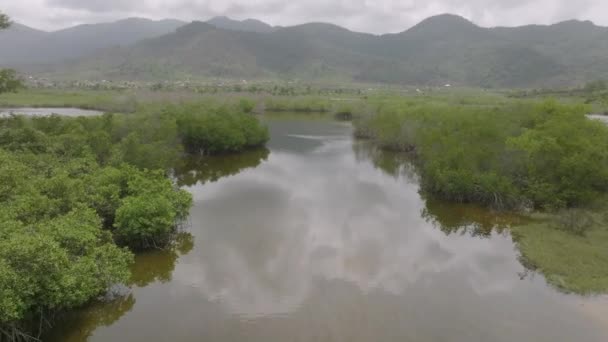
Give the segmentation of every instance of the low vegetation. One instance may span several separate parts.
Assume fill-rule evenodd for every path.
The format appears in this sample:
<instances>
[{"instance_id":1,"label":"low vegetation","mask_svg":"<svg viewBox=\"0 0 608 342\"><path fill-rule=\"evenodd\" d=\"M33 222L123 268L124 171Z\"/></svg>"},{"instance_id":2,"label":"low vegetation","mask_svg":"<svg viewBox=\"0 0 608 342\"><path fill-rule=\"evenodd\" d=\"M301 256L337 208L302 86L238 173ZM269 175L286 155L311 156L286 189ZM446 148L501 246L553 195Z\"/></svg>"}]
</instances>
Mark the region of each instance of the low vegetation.
<instances>
[{"instance_id":1,"label":"low vegetation","mask_svg":"<svg viewBox=\"0 0 608 342\"><path fill-rule=\"evenodd\" d=\"M0 99L0 108L25 107L76 108L96 110L107 112L122 113L130 113L135 112L138 108L138 103L135 95L125 91L105 91L77 90L39 89L27 89L27 90L9 94L4 94Z\"/></svg>"},{"instance_id":2,"label":"low vegetation","mask_svg":"<svg viewBox=\"0 0 608 342\"><path fill-rule=\"evenodd\" d=\"M118 283L127 283L134 252L152 248L162 248L170 244L180 223L187 217L192 201L191 195L177 186L168 176L168 172L185 151L209 154L236 152L264 144L268 138L267 130L254 118L234 108L198 104L168 107L161 111L130 114L107 114L97 117L68 118L56 116L32 118L13 116L0 120L0 262L0 340L17 341L35 338L57 313L81 306Z\"/></svg>"},{"instance_id":3,"label":"low vegetation","mask_svg":"<svg viewBox=\"0 0 608 342\"><path fill-rule=\"evenodd\" d=\"M516 98L540 98L549 96L560 99L564 101L577 102L583 101L585 104L589 105L593 113L608 115L608 82L600 79L598 80L588 82L582 86L572 88L560 89L543 89L521 90L513 91L509 93L509 97Z\"/></svg>"},{"instance_id":4,"label":"low vegetation","mask_svg":"<svg viewBox=\"0 0 608 342\"><path fill-rule=\"evenodd\" d=\"M423 192L433 198L460 203L471 203L502 210L544 213L542 218L517 223L512 229L526 266L541 271L551 284L562 290L580 293L599 293L608 291L608 230L596 203L602 202L608 189L608 128L603 123L586 118L589 108L583 105L543 101L513 100L491 105L483 100L453 102L448 99L412 99L384 101L377 103L378 113L355 119L356 135L370 139L384 149L410 152L417 167Z\"/></svg>"},{"instance_id":5,"label":"low vegetation","mask_svg":"<svg viewBox=\"0 0 608 342\"><path fill-rule=\"evenodd\" d=\"M223 106L216 107L203 104L194 104L167 108L165 112L176 118L178 133L185 149L191 154L197 154L210 155L229 152L237 152L262 146L269 140L268 130L260 125L257 119L248 113ZM241 102L238 107L242 110L251 110Z\"/></svg>"},{"instance_id":6,"label":"low vegetation","mask_svg":"<svg viewBox=\"0 0 608 342\"><path fill-rule=\"evenodd\" d=\"M356 122L356 134L361 137L371 138L384 148L415 153L421 174L423 190L439 198L457 202L471 202L502 209L526 208L543 209L555 209L586 206L608 190L608 151L604 148L608 143L608 128L601 123L585 118L586 110L585 106L560 104L550 101L540 103L518 102L500 106L437 104L411 101L383 105L376 115L360 117Z\"/></svg>"},{"instance_id":7,"label":"low vegetation","mask_svg":"<svg viewBox=\"0 0 608 342\"><path fill-rule=\"evenodd\" d=\"M277 97L269 98L264 102L265 110L271 112L301 112L305 113L316 112L329 112L332 108L331 103L328 99L308 96L297 97L293 96L287 96L283 97Z\"/></svg>"},{"instance_id":8,"label":"low vegetation","mask_svg":"<svg viewBox=\"0 0 608 342\"><path fill-rule=\"evenodd\" d=\"M564 220L549 217L536 220L532 223L511 228L521 254L522 263L528 267L543 273L549 283L562 291L586 294L606 293L608 289L608 274L607 270L608 260L608 229L605 222L596 222L586 227L584 234L569 231L564 229L561 223L554 222Z\"/></svg>"}]
</instances>

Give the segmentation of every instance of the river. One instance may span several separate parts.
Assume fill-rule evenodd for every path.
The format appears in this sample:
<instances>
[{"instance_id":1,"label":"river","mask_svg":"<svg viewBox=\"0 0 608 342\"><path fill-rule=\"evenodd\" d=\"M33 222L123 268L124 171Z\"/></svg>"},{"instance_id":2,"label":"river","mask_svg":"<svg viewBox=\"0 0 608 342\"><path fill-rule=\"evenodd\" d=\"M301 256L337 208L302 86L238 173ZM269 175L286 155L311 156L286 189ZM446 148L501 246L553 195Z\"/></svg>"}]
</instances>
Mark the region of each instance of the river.
<instances>
[{"instance_id":1,"label":"river","mask_svg":"<svg viewBox=\"0 0 608 342\"><path fill-rule=\"evenodd\" d=\"M113 341L150 342L231 341L274 342L298 341L357 342L407 341L418 342L514 342L599 342L608 340L605 318L595 313L603 299L562 294L547 285L542 275L527 271L518 260L518 253L507 228L521 219L472 207L425 200L420 194L415 171L402 156L379 151L353 139L351 125L327 120L294 119L293 115L266 118L272 134L268 149L235 156L186 161L175 169L177 180L195 196L190 218L174 249L138 255L130 292L113 301L96 303L67 317L52 332L49 341Z\"/></svg>"}]
</instances>

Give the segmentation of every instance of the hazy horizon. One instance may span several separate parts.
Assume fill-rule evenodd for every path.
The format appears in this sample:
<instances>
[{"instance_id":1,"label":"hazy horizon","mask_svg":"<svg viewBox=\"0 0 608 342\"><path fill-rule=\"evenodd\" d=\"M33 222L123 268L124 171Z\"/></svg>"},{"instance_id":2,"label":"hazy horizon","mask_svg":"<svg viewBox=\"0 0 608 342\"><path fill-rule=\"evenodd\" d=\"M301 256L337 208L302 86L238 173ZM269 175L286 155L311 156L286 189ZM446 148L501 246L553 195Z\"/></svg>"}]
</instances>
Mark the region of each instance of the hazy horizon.
<instances>
[{"instance_id":1,"label":"hazy horizon","mask_svg":"<svg viewBox=\"0 0 608 342\"><path fill-rule=\"evenodd\" d=\"M91 0L25 0L4 5L0 10L8 14L15 22L44 31L55 31L79 25L112 22L128 18L142 18L154 20L175 19L190 22L195 20L206 21L218 16L226 16L235 20L256 19L274 26L292 26L313 22L329 23L341 26L353 31L379 34L401 32L429 17L447 13L461 16L482 27L510 27L528 25L548 25L570 20L590 21L599 26L608 26L608 17L602 14L608 12L608 2L600 0L585 0L574 2L563 0L528 1L524 0L435 0L431 1L411 0L404 1L384 0L350 0L328 4L323 1L258 0L254 2L242 0L218 1L214 0L134 1L114 0L101 3Z\"/></svg>"},{"instance_id":2,"label":"hazy horizon","mask_svg":"<svg viewBox=\"0 0 608 342\"><path fill-rule=\"evenodd\" d=\"M505 27L518 27L531 25L548 26L570 21L590 22L597 26L604 27L608 27L608 25L599 24L591 20L579 19L574 18L561 20L552 23L542 24L530 23L532 24L513 25L511 26L505 25L485 26L475 22L467 17L453 13L440 13L422 19L400 30L389 32L383 32L379 33L354 30L339 24L327 21L311 21L292 24L294 25L275 25L272 23L253 17L238 19L229 16L221 15L209 18L201 19L183 20L183 19L167 17L165 18L153 18L132 16L113 19L105 21L86 23L81 23L55 29L46 29L38 27L22 22L15 20L12 22L37 30L51 33L83 25L92 25L119 22L134 19L149 20L158 22L161 21L169 21L173 20L177 21L181 21L187 24L198 21L201 22L206 22L218 18L225 18L237 21L256 20L275 27L290 27L314 23L319 23L336 25L355 32L379 35L397 33L403 32L415 26L421 22L429 18L445 15L453 15L458 16L470 21L477 26L486 28Z\"/></svg>"}]
</instances>

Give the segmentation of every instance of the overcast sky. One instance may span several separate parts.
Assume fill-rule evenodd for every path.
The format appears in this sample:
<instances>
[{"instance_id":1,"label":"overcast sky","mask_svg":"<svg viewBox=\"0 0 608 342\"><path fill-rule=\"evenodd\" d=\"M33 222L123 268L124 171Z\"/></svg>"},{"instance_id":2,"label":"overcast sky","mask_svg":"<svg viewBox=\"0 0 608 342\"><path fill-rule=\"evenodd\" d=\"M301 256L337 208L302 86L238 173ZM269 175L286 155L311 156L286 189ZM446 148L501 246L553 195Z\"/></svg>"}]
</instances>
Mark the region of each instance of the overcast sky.
<instances>
[{"instance_id":1,"label":"overcast sky","mask_svg":"<svg viewBox=\"0 0 608 342\"><path fill-rule=\"evenodd\" d=\"M315 21L331 22L358 31L377 33L398 32L404 30L425 18L436 14L447 13L459 14L482 26L515 26L525 24L548 24L569 19L591 20L599 25L608 26L608 0L1 0L0 10L8 14L16 21L39 29L52 30L72 26L78 24L111 21L128 17L144 17L153 19L174 18L185 20L204 20L221 14L237 19L256 18L274 25L291 25Z\"/></svg>"}]
</instances>

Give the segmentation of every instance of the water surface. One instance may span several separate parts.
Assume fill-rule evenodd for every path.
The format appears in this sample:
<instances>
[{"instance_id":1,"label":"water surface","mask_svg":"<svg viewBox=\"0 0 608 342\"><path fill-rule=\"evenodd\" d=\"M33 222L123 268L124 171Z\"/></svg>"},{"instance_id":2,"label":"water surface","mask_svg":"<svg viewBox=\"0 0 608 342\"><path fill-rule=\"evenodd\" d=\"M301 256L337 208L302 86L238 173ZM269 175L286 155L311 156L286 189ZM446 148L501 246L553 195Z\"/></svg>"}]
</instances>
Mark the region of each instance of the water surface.
<instances>
[{"instance_id":1,"label":"water surface","mask_svg":"<svg viewBox=\"0 0 608 342\"><path fill-rule=\"evenodd\" d=\"M178 181L193 193L195 202L188 226L173 249L141 255L137 259L131 293L113 302L96 304L73 315L54 331L52 341L176 341L239 341L280 342L290 341L407 342L470 341L599 342L608 340L605 320L597 319L600 299L565 295L547 286L542 276L528 271L518 262L518 255L507 227L518 222L519 218L473 207L451 205L421 198L415 171L402 156L385 153L351 139L351 127L347 124L318 120L275 119L268 119L272 138L268 150L250 152L244 156L185 161L175 169Z\"/></svg>"},{"instance_id":2,"label":"water surface","mask_svg":"<svg viewBox=\"0 0 608 342\"><path fill-rule=\"evenodd\" d=\"M0 108L0 118L8 116L12 114L18 115L37 116L49 116L55 114L63 116L75 117L84 116L98 116L103 114L103 112L94 110L90 110L75 108Z\"/></svg>"}]
</instances>

